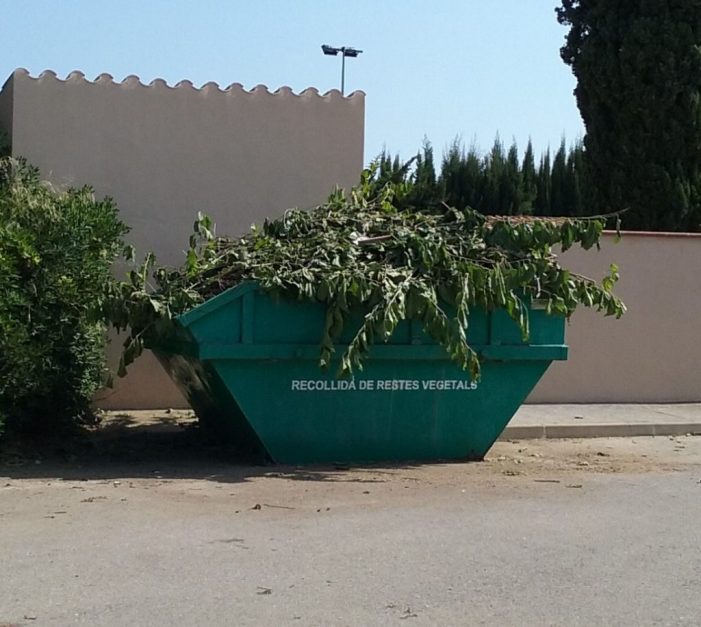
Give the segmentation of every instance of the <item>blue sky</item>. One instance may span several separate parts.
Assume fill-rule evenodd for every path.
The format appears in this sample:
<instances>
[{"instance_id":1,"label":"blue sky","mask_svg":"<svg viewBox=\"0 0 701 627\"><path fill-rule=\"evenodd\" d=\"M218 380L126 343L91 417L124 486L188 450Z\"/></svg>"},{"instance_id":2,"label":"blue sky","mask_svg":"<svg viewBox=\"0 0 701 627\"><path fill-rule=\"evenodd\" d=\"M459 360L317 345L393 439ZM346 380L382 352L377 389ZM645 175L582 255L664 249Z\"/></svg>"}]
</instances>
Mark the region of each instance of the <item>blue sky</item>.
<instances>
[{"instance_id":1,"label":"blue sky","mask_svg":"<svg viewBox=\"0 0 701 627\"><path fill-rule=\"evenodd\" d=\"M576 82L558 55L566 31L555 20L556 0L379 0L373 1L269 0L0 0L0 82L17 67L25 67L33 74L52 68L60 77L77 68L91 79L106 71L118 80L135 73L145 82L160 77L171 83L187 78L198 86L212 80L224 86L237 81L249 89L262 82L272 89L289 84L296 92L312 85L322 91L340 87L340 58L323 56L320 44L355 46L365 51L359 58L347 60L346 93L359 89L366 92L366 161L384 147L407 158L415 153L426 135L439 153L457 137L488 150L497 132L507 144L515 137L522 150L530 135L537 151L558 145L563 134L572 141L584 132L572 91Z\"/></svg>"}]
</instances>

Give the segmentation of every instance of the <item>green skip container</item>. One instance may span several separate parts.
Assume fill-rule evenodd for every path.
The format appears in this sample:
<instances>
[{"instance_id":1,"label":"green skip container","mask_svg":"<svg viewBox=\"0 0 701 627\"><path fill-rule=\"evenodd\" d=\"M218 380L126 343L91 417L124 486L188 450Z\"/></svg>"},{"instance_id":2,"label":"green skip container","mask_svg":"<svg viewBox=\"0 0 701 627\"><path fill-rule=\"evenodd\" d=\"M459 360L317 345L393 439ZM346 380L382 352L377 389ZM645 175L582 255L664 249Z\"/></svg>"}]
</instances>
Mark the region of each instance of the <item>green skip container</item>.
<instances>
[{"instance_id":1,"label":"green skip container","mask_svg":"<svg viewBox=\"0 0 701 627\"><path fill-rule=\"evenodd\" d=\"M153 347L156 356L185 395L204 427L212 429L250 460L283 464L348 463L401 461L481 460L551 363L567 358L564 317L547 315L544 310L530 309L530 340L524 342L517 324L503 311L471 313L467 339L483 359L481 379L476 385L423 331L419 322L401 322L388 342L372 346L363 368L350 379L336 379L334 367L324 373L318 366L320 336L326 314L323 304L275 300L250 281L225 291L179 317L177 337ZM363 318L358 316L356 325L350 324L336 351L340 356Z\"/></svg>"}]
</instances>

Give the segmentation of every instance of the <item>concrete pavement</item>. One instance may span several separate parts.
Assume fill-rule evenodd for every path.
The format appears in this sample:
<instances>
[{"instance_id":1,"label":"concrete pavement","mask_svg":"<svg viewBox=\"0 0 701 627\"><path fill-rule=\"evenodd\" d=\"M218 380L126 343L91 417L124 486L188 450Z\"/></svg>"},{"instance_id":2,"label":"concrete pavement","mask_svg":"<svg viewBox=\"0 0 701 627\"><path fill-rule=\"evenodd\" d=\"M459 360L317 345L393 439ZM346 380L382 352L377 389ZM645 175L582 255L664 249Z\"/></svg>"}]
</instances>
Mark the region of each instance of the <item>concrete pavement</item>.
<instances>
[{"instance_id":1,"label":"concrete pavement","mask_svg":"<svg viewBox=\"0 0 701 627\"><path fill-rule=\"evenodd\" d=\"M502 434L502 439L577 438L654 436L697 435L701 435L701 403L677 404L531 404L522 406Z\"/></svg>"},{"instance_id":2,"label":"concrete pavement","mask_svg":"<svg viewBox=\"0 0 701 627\"><path fill-rule=\"evenodd\" d=\"M501 440L616 437L701 435L701 403L637 404L526 404L519 409L503 433ZM109 421L114 421L115 417L134 425L161 425L164 430L173 429L172 421L186 421L192 419L192 411L164 409L160 410L139 410L106 412Z\"/></svg>"},{"instance_id":3,"label":"concrete pavement","mask_svg":"<svg viewBox=\"0 0 701 627\"><path fill-rule=\"evenodd\" d=\"M176 451L167 459L149 460L66 464L36 463L0 468L0 553L4 575L0 579L0 625L120 627L133 626L369 626L380 625L609 626L701 625L701 531L701 437L499 442L484 463L411 465L352 469L243 467L220 462L204 454L190 461Z\"/></svg>"}]
</instances>

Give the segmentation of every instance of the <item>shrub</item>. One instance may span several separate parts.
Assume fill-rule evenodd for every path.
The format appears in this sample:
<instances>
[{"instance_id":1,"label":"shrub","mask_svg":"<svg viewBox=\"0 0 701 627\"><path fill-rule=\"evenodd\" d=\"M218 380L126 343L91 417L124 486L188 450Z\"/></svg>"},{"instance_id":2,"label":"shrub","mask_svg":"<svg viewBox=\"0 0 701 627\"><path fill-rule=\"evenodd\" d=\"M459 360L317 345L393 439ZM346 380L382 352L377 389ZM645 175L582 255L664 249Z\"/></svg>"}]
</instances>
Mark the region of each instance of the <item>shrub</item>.
<instances>
[{"instance_id":1,"label":"shrub","mask_svg":"<svg viewBox=\"0 0 701 627\"><path fill-rule=\"evenodd\" d=\"M99 312L111 281L111 265L124 248L122 237L129 230L118 218L116 206L110 199L96 201L90 187L59 191L40 181L38 171L22 160L3 158L0 162L0 429L36 436L47 435L59 428L86 422L92 418L91 401L93 394L106 380L104 357L105 328Z\"/></svg>"}]
</instances>

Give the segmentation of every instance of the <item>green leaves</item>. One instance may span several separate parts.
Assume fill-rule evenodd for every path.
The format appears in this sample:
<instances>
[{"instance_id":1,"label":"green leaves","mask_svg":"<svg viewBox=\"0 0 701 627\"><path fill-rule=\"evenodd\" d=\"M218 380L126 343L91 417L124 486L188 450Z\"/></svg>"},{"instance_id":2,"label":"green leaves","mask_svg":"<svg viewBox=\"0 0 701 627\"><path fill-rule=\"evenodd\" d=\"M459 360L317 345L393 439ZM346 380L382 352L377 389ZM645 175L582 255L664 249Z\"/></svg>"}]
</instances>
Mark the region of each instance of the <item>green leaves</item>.
<instances>
[{"instance_id":1,"label":"green leaves","mask_svg":"<svg viewBox=\"0 0 701 627\"><path fill-rule=\"evenodd\" d=\"M336 189L326 203L308 211L293 209L239 239L213 238L214 226L206 216L198 216L184 265L179 269L157 268L150 257L117 289L109 303L114 327L129 330L123 362L125 367L149 344L177 331L172 321L177 315L243 281L254 280L266 291L293 300L317 301L326 307L326 316L320 334L320 367L337 367L339 376L348 376L361 367L375 344L389 341L401 320L418 320L424 331L475 379L480 372L479 358L466 339L471 311L477 308L491 310L502 308L518 323L525 341L529 333L528 302L534 298L543 299L549 312L569 316L580 303L608 314L622 315L623 305L610 292L619 275L613 269L601 284L562 269L552 251L556 245L565 249L577 244L587 249L597 244L604 225L604 219L526 218L519 216L485 217L471 210L448 207L403 208L405 184L398 165L382 173L375 165L364 172L359 185L348 194ZM337 350L342 338L349 338L342 352Z\"/></svg>"},{"instance_id":2,"label":"green leaves","mask_svg":"<svg viewBox=\"0 0 701 627\"><path fill-rule=\"evenodd\" d=\"M10 428L32 430L41 435L57 428L90 419L93 393L107 380L104 359L105 326L102 311L113 285L111 270L114 260L122 253L130 254L122 240L128 229L118 218L116 208L110 199L96 201L90 188L57 190L40 182L37 170L22 160L0 159L0 410ZM134 285L142 283L142 276L135 276Z\"/></svg>"}]
</instances>

